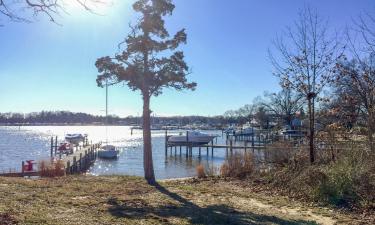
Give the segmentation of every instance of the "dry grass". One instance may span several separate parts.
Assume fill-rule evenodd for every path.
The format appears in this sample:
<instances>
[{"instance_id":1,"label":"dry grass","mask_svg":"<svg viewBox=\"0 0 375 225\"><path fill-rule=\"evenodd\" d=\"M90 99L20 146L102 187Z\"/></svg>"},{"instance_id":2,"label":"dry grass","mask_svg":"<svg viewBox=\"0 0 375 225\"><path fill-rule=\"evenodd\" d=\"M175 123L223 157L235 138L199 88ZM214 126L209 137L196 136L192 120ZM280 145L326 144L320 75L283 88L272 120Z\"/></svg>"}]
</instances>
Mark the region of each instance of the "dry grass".
<instances>
[{"instance_id":1,"label":"dry grass","mask_svg":"<svg viewBox=\"0 0 375 225\"><path fill-rule=\"evenodd\" d=\"M0 192L2 196L0 203L0 215L6 215L5 219L11 218L14 223L43 225L76 224L102 225L111 224L262 224L289 224L293 225L304 224L331 224L332 221L336 221L340 224L359 224L363 222L330 210L321 208L307 207L305 203L294 202L282 197L255 192L254 185L249 185L248 181L235 181L219 179L211 179L199 180L195 179L161 182L156 186L150 186L142 178L120 176L108 177L76 176L53 178L46 178L38 180L28 180L17 178L0 178Z\"/></svg>"},{"instance_id":2,"label":"dry grass","mask_svg":"<svg viewBox=\"0 0 375 225\"><path fill-rule=\"evenodd\" d=\"M312 166L309 162L308 149L302 148L294 154L289 162L282 167L273 170L267 174L261 174L265 177L272 183L274 188L284 190L288 195L309 201L315 201L324 204L329 204L334 206L351 210L362 211L375 211L375 167L373 163L375 161L371 154L367 150L360 145L355 146L347 142L347 146L340 151L336 151L333 158L331 148L317 148L317 160ZM337 144L333 144L326 141L326 147L332 144L334 148L337 148Z\"/></svg>"},{"instance_id":3,"label":"dry grass","mask_svg":"<svg viewBox=\"0 0 375 225\"><path fill-rule=\"evenodd\" d=\"M285 141L278 141L280 142L276 142L271 145L267 146L265 150L265 160L266 162L273 163L279 165L284 165L290 163L290 162L295 154L296 150L291 142Z\"/></svg>"},{"instance_id":4,"label":"dry grass","mask_svg":"<svg viewBox=\"0 0 375 225\"><path fill-rule=\"evenodd\" d=\"M50 161L43 160L38 163L40 174L41 177L60 177L65 175L65 169L63 161L59 160L56 161L51 163Z\"/></svg>"},{"instance_id":5,"label":"dry grass","mask_svg":"<svg viewBox=\"0 0 375 225\"><path fill-rule=\"evenodd\" d=\"M197 177L200 178L205 178L206 176L205 169L203 165L199 165L196 167Z\"/></svg>"},{"instance_id":6,"label":"dry grass","mask_svg":"<svg viewBox=\"0 0 375 225\"><path fill-rule=\"evenodd\" d=\"M0 213L0 224L3 225L13 225L18 224L17 220L9 213Z\"/></svg>"},{"instance_id":7,"label":"dry grass","mask_svg":"<svg viewBox=\"0 0 375 225\"><path fill-rule=\"evenodd\" d=\"M236 152L230 156L224 163L220 168L220 172L221 176L226 177L233 177L242 179L252 174L254 170L254 159L252 154L247 152L243 153Z\"/></svg>"}]
</instances>

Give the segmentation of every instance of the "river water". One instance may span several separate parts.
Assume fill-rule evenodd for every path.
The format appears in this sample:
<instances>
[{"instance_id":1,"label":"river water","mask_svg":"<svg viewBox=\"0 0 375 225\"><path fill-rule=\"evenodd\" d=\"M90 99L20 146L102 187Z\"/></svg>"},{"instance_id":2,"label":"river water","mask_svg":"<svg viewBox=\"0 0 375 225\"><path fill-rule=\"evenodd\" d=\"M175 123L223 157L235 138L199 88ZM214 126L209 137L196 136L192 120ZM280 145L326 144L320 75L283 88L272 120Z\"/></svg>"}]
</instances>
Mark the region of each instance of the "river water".
<instances>
[{"instance_id":1,"label":"river water","mask_svg":"<svg viewBox=\"0 0 375 225\"><path fill-rule=\"evenodd\" d=\"M132 175L143 176L143 143L141 130L134 130L132 135L129 126L40 126L6 127L0 127L0 172L12 170L20 171L21 166L21 162L25 160L38 160L48 159L50 152L50 140L51 136L58 136L59 141L63 141L65 134L70 133L81 133L88 134L88 138L94 143L108 140L112 144L116 146L122 147L118 160L105 160L97 159L94 165L90 168L89 173L93 175ZM207 157L206 149L202 149L202 155L198 158L198 149L194 148L193 153L193 157L186 157L184 147L180 156L178 147L175 155L175 149L169 150L167 156L165 154L165 131L152 131L152 136L153 158L155 174L157 179L176 178L194 176L196 175L196 166L202 164L207 168L219 168L221 164L225 161L226 154L226 150L221 148L214 149L214 156L211 155L211 148ZM225 137L221 137L221 131L207 131L206 133L218 135L217 144L225 144ZM169 131L169 134L178 134L180 131Z\"/></svg>"}]
</instances>

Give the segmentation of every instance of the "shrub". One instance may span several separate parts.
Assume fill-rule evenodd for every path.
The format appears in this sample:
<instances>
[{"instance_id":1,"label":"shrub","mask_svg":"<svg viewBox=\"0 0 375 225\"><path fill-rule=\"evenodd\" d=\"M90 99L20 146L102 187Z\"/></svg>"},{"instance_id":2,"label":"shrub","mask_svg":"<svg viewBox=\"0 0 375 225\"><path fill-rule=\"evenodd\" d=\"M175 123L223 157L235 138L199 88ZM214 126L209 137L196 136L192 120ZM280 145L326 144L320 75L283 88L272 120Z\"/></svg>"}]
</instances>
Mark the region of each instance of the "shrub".
<instances>
[{"instance_id":1,"label":"shrub","mask_svg":"<svg viewBox=\"0 0 375 225\"><path fill-rule=\"evenodd\" d=\"M196 169L197 174L198 178L205 178L206 176L205 170L204 166L200 164L200 165L197 166Z\"/></svg>"},{"instance_id":2,"label":"shrub","mask_svg":"<svg viewBox=\"0 0 375 225\"><path fill-rule=\"evenodd\" d=\"M40 176L43 177L57 177L64 176L65 174L65 169L63 161L59 160L56 161L51 163L50 161L46 161L44 160L39 162L39 166Z\"/></svg>"},{"instance_id":3,"label":"shrub","mask_svg":"<svg viewBox=\"0 0 375 225\"><path fill-rule=\"evenodd\" d=\"M326 177L315 189L314 193L316 198L320 201L327 202L339 206L348 207L357 204L358 197L354 190L353 169L352 167L348 167L345 163L339 162L329 168L325 172Z\"/></svg>"},{"instance_id":4,"label":"shrub","mask_svg":"<svg viewBox=\"0 0 375 225\"><path fill-rule=\"evenodd\" d=\"M334 163L326 166L325 171L327 177L316 189L316 195L319 199L338 206L351 207L357 207L374 208L375 192L375 171L371 157L360 156L359 149L353 149Z\"/></svg>"},{"instance_id":5,"label":"shrub","mask_svg":"<svg viewBox=\"0 0 375 225\"><path fill-rule=\"evenodd\" d=\"M219 167L216 166L212 164L208 164L205 168L205 172L207 176L217 176L219 173Z\"/></svg>"},{"instance_id":6,"label":"shrub","mask_svg":"<svg viewBox=\"0 0 375 225\"><path fill-rule=\"evenodd\" d=\"M246 177L253 173L254 169L254 164L253 155L250 153L246 152L241 154L242 153L235 152L234 154L228 157L222 166L221 165L220 172L221 176L228 177L232 177L239 178L241 179Z\"/></svg>"},{"instance_id":7,"label":"shrub","mask_svg":"<svg viewBox=\"0 0 375 225\"><path fill-rule=\"evenodd\" d=\"M279 165L285 165L289 163L296 150L295 149L293 143L286 141L280 141L272 144L268 146L265 150L265 158L266 162L273 163Z\"/></svg>"}]
</instances>

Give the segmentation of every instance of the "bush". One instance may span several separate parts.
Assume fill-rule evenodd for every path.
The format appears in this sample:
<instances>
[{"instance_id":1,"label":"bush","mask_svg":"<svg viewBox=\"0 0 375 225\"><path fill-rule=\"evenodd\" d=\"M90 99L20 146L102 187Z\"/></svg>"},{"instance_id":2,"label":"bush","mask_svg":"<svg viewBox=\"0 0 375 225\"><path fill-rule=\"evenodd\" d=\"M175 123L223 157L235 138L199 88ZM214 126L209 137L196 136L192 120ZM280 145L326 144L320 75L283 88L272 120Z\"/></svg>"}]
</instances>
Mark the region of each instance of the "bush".
<instances>
[{"instance_id":1,"label":"bush","mask_svg":"<svg viewBox=\"0 0 375 225\"><path fill-rule=\"evenodd\" d=\"M198 178L205 178L206 176L205 170L204 166L200 164L200 165L197 166L196 169L197 174Z\"/></svg>"},{"instance_id":2,"label":"bush","mask_svg":"<svg viewBox=\"0 0 375 225\"><path fill-rule=\"evenodd\" d=\"M273 163L277 165L285 165L289 163L293 156L296 150L295 149L293 143L286 141L280 141L272 144L268 146L267 147L264 151L265 151L265 161L271 163Z\"/></svg>"},{"instance_id":3,"label":"bush","mask_svg":"<svg viewBox=\"0 0 375 225\"><path fill-rule=\"evenodd\" d=\"M220 172L221 176L226 177L233 177L242 179L252 174L254 170L254 164L253 155L250 153L246 152L241 154L241 153L236 152L228 158L220 168Z\"/></svg>"},{"instance_id":4,"label":"bush","mask_svg":"<svg viewBox=\"0 0 375 225\"><path fill-rule=\"evenodd\" d=\"M337 206L348 207L357 204L358 198L357 194L355 192L353 176L353 168L349 167L346 167L344 163L336 163L332 167L327 169L325 172L325 177L321 183L316 187L314 192L315 196L314 197L318 200L332 204Z\"/></svg>"},{"instance_id":5,"label":"bush","mask_svg":"<svg viewBox=\"0 0 375 225\"><path fill-rule=\"evenodd\" d=\"M292 159L286 166L273 170L272 173L265 174L264 176L270 176L268 180L272 183L273 186L287 194L296 197L304 199L314 200L319 202L352 209L362 209L375 210L375 173L374 156L369 150L361 145L348 145L344 148L341 148L334 160L324 162L324 163L318 161L314 165L310 165L308 157L308 152L302 148L293 155ZM326 149L318 149L321 151L329 151Z\"/></svg>"},{"instance_id":6,"label":"bush","mask_svg":"<svg viewBox=\"0 0 375 225\"><path fill-rule=\"evenodd\" d=\"M50 161L44 161L44 160L39 162L39 166L40 176L43 177L57 177L64 176L65 174L65 169L63 161L59 160L56 161L51 163Z\"/></svg>"}]
</instances>

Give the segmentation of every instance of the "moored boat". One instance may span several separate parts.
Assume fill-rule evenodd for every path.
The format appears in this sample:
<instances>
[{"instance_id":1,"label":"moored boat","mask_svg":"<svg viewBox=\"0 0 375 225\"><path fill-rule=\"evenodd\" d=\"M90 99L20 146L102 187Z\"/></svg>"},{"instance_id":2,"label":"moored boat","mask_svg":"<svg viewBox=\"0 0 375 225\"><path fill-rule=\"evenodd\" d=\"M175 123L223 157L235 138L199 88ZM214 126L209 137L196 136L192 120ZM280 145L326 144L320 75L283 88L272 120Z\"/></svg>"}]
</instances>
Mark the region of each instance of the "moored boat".
<instances>
[{"instance_id":1,"label":"moored boat","mask_svg":"<svg viewBox=\"0 0 375 225\"><path fill-rule=\"evenodd\" d=\"M216 136L212 135L211 135L197 131L187 131L185 135L182 133L179 134L181 135L173 135L168 138L168 142L170 143L177 144L189 143L194 144L207 144L213 140Z\"/></svg>"},{"instance_id":2,"label":"moored boat","mask_svg":"<svg viewBox=\"0 0 375 225\"><path fill-rule=\"evenodd\" d=\"M70 143L76 145L80 144L79 143L84 141L85 139L85 135L79 134L66 134L65 136L65 140Z\"/></svg>"},{"instance_id":3,"label":"moored boat","mask_svg":"<svg viewBox=\"0 0 375 225\"><path fill-rule=\"evenodd\" d=\"M110 159L114 159L118 157L119 152L116 148L115 146L111 145L104 145L106 146L102 146L100 150L98 150L98 156L99 158Z\"/></svg>"},{"instance_id":4,"label":"moored boat","mask_svg":"<svg viewBox=\"0 0 375 225\"><path fill-rule=\"evenodd\" d=\"M73 148L70 143L66 142L64 142L60 144L57 150L58 150L59 153L64 154L72 154L73 152Z\"/></svg>"}]
</instances>

